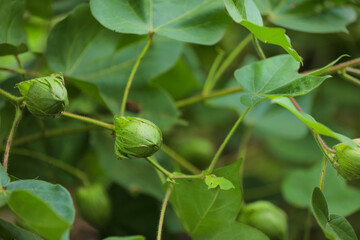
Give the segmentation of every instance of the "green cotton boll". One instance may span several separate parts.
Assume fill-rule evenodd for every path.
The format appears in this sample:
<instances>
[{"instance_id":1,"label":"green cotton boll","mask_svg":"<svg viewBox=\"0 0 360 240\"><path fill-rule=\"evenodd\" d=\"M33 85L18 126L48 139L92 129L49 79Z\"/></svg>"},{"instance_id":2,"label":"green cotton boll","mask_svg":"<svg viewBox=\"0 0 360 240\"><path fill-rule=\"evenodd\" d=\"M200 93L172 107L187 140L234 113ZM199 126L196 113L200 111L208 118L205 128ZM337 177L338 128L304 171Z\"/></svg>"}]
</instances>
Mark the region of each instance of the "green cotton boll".
<instances>
[{"instance_id":1,"label":"green cotton boll","mask_svg":"<svg viewBox=\"0 0 360 240\"><path fill-rule=\"evenodd\" d=\"M153 123L145 119L133 117L115 117L114 121L116 137L115 146L115 153L121 158L141 158L148 157L152 155L161 148L162 140L162 133L160 129Z\"/></svg>"},{"instance_id":2,"label":"green cotton boll","mask_svg":"<svg viewBox=\"0 0 360 240\"><path fill-rule=\"evenodd\" d=\"M238 219L242 223L249 225L258 229L268 236L272 240L282 240L287 239L288 232L287 217L286 213L281 209L269 202L265 201L256 201L258 202L251 203L245 206L242 210Z\"/></svg>"},{"instance_id":3,"label":"green cotton boll","mask_svg":"<svg viewBox=\"0 0 360 240\"><path fill-rule=\"evenodd\" d=\"M53 74L47 77L38 78L22 82L16 85L24 99L25 104L30 112L34 115L41 118L54 118L59 117L69 104L68 99L67 91L64 85L64 80L62 74Z\"/></svg>"},{"instance_id":4,"label":"green cotton boll","mask_svg":"<svg viewBox=\"0 0 360 240\"><path fill-rule=\"evenodd\" d=\"M96 183L90 186L82 187L78 188L76 192L76 199L80 214L86 221L95 227L101 228L105 226L109 220L111 215L112 208L111 207L111 202L106 190L102 184Z\"/></svg>"},{"instance_id":5,"label":"green cotton boll","mask_svg":"<svg viewBox=\"0 0 360 240\"><path fill-rule=\"evenodd\" d=\"M357 146L353 148L346 145L342 143L338 144L333 147L336 151L335 155L334 160L332 163L333 166L337 171L344 179L349 180L359 179L360 177L360 138L358 139L353 139L353 141L357 143Z\"/></svg>"}]
</instances>

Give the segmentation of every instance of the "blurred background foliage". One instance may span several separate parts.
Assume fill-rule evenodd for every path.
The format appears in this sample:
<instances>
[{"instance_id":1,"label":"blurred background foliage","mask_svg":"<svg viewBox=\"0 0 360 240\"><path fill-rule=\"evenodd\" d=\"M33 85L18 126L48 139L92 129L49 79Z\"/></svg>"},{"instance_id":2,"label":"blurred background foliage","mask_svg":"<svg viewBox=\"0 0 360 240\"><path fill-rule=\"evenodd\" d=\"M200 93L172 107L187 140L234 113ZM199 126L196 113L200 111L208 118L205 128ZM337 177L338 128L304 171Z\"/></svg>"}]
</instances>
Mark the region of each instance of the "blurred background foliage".
<instances>
[{"instance_id":1,"label":"blurred background foliage","mask_svg":"<svg viewBox=\"0 0 360 240\"><path fill-rule=\"evenodd\" d=\"M73 194L82 183L70 174L49 163L56 161L64 162L86 173L91 182L100 182L105 185L111 198L112 208L111 219L105 227L91 226L78 215L71 233L71 239L97 239L113 235L143 235L150 239L155 236L163 192L162 186L153 168L141 159L117 160L113 152L113 137L107 132L70 119L50 120L38 120L26 112L17 132L12 151L9 173L21 179L39 179L62 184ZM161 48L159 57L148 53L138 72L127 109L128 114L148 118L160 126L164 132L164 142L182 156L201 169L208 165L212 156L243 109L239 102L240 92L180 108L176 108L176 101L199 94L213 61L220 52L228 54L249 32L239 24L230 23L222 40L214 46L205 46L178 42L160 37L154 40L155 47ZM220 165L224 166L239 159L239 148L244 138L250 137L247 148L244 172L244 200L249 203L260 199L272 201L287 212L290 226L290 240L301 239L313 187L318 184L322 155L306 126L283 108L263 102L245 118L245 122L233 137L221 158ZM19 55L25 68L45 75L55 70L60 62L48 60L67 56L72 51L56 45L72 36L63 35L52 28L62 20L77 6L87 0L27 0L24 15L24 26L30 51ZM297 98L304 111L311 114L320 122L352 138L360 137L360 88L334 74L333 78L327 80L311 94ZM348 32L318 34L287 30L287 34L292 40L293 46L304 59L301 72L323 66L345 53L355 57L360 56L360 22L356 21L348 26ZM119 107L124 81L116 87L103 85L96 76L87 82L81 80L82 72L64 67L70 103L69 111L112 122L113 114ZM360 180L347 184L328 166L324 190L331 212L346 216L360 237ZM138 55L145 38L140 36L111 33L98 24L89 26L103 32L108 47L99 51L117 51L118 57L128 59ZM237 85L233 76L234 70L259 59L253 47L250 43L221 77L215 89L221 89ZM0 98L0 141L5 143L14 115L13 107ZM164 239L187 239L172 209L167 212ZM14 94L18 94L13 85L22 80L19 75L0 71L0 87ZM180 168L160 150L156 155L159 162L171 170ZM285 53L280 47L262 43L266 56L273 56ZM13 56L2 56L0 60L0 67L18 68ZM108 77L117 80L128 77L130 67L125 67ZM313 222L311 239L324 239L322 232ZM10 220L14 218L7 208L1 208L0 216ZM100 95L94 83L104 90ZM49 43L53 48L56 52L46 50ZM274 24L265 17L268 27ZM62 131L59 136L52 136L58 130ZM335 144L331 139L326 139L330 145ZM87 68L96 68L87 62ZM53 40L47 40L49 33Z\"/></svg>"}]
</instances>

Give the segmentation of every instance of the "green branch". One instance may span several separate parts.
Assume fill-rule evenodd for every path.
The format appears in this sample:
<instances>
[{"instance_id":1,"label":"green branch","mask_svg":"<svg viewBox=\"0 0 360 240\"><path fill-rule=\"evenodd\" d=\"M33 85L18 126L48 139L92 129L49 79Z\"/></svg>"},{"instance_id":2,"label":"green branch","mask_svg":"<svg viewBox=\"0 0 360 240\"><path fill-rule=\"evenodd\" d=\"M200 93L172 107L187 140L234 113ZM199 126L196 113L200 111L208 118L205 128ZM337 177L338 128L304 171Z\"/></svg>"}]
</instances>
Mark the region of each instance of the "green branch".
<instances>
[{"instance_id":1,"label":"green branch","mask_svg":"<svg viewBox=\"0 0 360 240\"><path fill-rule=\"evenodd\" d=\"M213 63L211 67L204 85L202 93L204 94L208 94L213 88L216 82L214 81L214 77L222 60L224 56L224 51L220 49L219 48L219 52Z\"/></svg>"},{"instance_id":2,"label":"green branch","mask_svg":"<svg viewBox=\"0 0 360 240\"><path fill-rule=\"evenodd\" d=\"M67 112L63 112L62 115L63 116L70 118L71 118L85 122L90 123L94 125L96 125L103 128L108 129L112 131L114 131L114 125L103 122L102 121L87 117L71 113Z\"/></svg>"},{"instance_id":3,"label":"green branch","mask_svg":"<svg viewBox=\"0 0 360 240\"><path fill-rule=\"evenodd\" d=\"M165 216L166 209L168 202L170 198L171 193L173 189L173 184L170 183L167 189L163 202L160 214L160 217L158 227L157 240L161 240L162 230L163 225Z\"/></svg>"},{"instance_id":4,"label":"green branch","mask_svg":"<svg viewBox=\"0 0 360 240\"><path fill-rule=\"evenodd\" d=\"M18 97L9 93L2 89L0 89L0 95L4 97L5 99L10 101L16 104L20 104L23 100L23 97Z\"/></svg>"},{"instance_id":5,"label":"green branch","mask_svg":"<svg viewBox=\"0 0 360 240\"><path fill-rule=\"evenodd\" d=\"M244 110L244 111L233 126L232 128L226 137L216 153L211 162L210 165L206 171L207 174L213 173L212 172L219 158L225 147L229 141L231 137L234 133L237 128L240 124L245 116L248 112L250 108L249 107Z\"/></svg>"},{"instance_id":6,"label":"green branch","mask_svg":"<svg viewBox=\"0 0 360 240\"><path fill-rule=\"evenodd\" d=\"M4 156L3 165L5 172L7 172L10 150L15 131L21 119L22 115L22 111L19 106L16 106L15 116L13 122L8 138L5 148Z\"/></svg>"},{"instance_id":7,"label":"green branch","mask_svg":"<svg viewBox=\"0 0 360 240\"><path fill-rule=\"evenodd\" d=\"M126 105L127 100L133 80L138 69L141 61L145 55L151 44L152 40L153 33L149 33L149 37L147 42L145 46L134 65L128 80L127 83L124 93L121 106L120 116L124 116Z\"/></svg>"},{"instance_id":8,"label":"green branch","mask_svg":"<svg viewBox=\"0 0 360 240\"><path fill-rule=\"evenodd\" d=\"M162 144L161 150L167 155L170 157L178 163L183 167L190 171L190 172L194 174L198 174L202 171L195 166L191 163L189 162L174 151L166 145L164 144Z\"/></svg>"},{"instance_id":9,"label":"green branch","mask_svg":"<svg viewBox=\"0 0 360 240\"><path fill-rule=\"evenodd\" d=\"M23 81L27 80L26 79L24 72L25 72L25 71L22 64L20 59L18 55L14 55L14 56L19 67L22 73L20 73L21 76Z\"/></svg>"},{"instance_id":10,"label":"green branch","mask_svg":"<svg viewBox=\"0 0 360 240\"><path fill-rule=\"evenodd\" d=\"M252 34L252 38L254 46L257 52L257 53L262 60L265 60L266 58L266 57L263 51L257 38L254 34Z\"/></svg>"},{"instance_id":11,"label":"green branch","mask_svg":"<svg viewBox=\"0 0 360 240\"><path fill-rule=\"evenodd\" d=\"M200 102L205 100L223 96L242 91L242 88L240 87L232 87L234 88L230 88L222 90L217 91L209 94L203 95L199 95L191 97L186 99L180 100L175 103L178 108L184 107L192 104Z\"/></svg>"}]
</instances>

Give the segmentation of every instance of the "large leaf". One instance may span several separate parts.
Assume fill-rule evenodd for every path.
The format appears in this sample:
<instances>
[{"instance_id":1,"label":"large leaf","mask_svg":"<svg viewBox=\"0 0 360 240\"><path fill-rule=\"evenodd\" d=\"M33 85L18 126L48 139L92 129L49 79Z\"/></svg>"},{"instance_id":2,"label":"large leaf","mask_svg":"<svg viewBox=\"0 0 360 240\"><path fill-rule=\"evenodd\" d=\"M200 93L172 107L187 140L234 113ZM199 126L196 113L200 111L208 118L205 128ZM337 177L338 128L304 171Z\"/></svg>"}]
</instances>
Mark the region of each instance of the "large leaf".
<instances>
[{"instance_id":1,"label":"large leaf","mask_svg":"<svg viewBox=\"0 0 360 240\"><path fill-rule=\"evenodd\" d=\"M12 239L21 240L42 240L42 238L35 234L30 232L2 219L0 219L0 238L6 240L14 240Z\"/></svg>"},{"instance_id":2,"label":"large leaf","mask_svg":"<svg viewBox=\"0 0 360 240\"><path fill-rule=\"evenodd\" d=\"M274 98L273 97L272 102L276 103L282 106L290 111L309 127L311 129L315 132L319 134L331 137L336 139L344 143L349 146L354 147L356 146L356 143L349 138L341 134L335 132L330 129L324 125L318 122L310 115L303 112L298 111L292 102L287 98L279 97L281 98Z\"/></svg>"},{"instance_id":3,"label":"large leaf","mask_svg":"<svg viewBox=\"0 0 360 240\"><path fill-rule=\"evenodd\" d=\"M212 233L207 235L196 237L195 236L194 240L222 240L226 239L237 240L244 240L242 239L251 240L269 240L269 239L265 234L258 230L254 228L244 224L237 222L233 222L229 224Z\"/></svg>"},{"instance_id":4,"label":"large leaf","mask_svg":"<svg viewBox=\"0 0 360 240\"><path fill-rule=\"evenodd\" d=\"M214 173L217 177L226 177L235 187L235 189L226 190L222 190L219 188L213 189L209 189L203 180L199 179L191 181L185 180L176 180L171 198L171 202L177 215L181 221L186 232L194 237L198 237L209 234L209 233L219 231L230 223L234 222L241 206L242 196L239 179L239 172L240 162L236 162L236 163L220 169L215 170Z\"/></svg>"},{"instance_id":5,"label":"large leaf","mask_svg":"<svg viewBox=\"0 0 360 240\"><path fill-rule=\"evenodd\" d=\"M302 75L297 72L301 64L295 61L290 55L280 55L247 65L239 69L235 72L235 76L239 84L247 94L243 95L239 100L245 105L251 107L262 101L266 100L266 97L273 96L297 96L306 94L321 84L326 79L330 76L324 76L320 77L308 75Z\"/></svg>"},{"instance_id":6,"label":"large leaf","mask_svg":"<svg viewBox=\"0 0 360 240\"><path fill-rule=\"evenodd\" d=\"M109 178L111 178L114 182L127 189L147 194L161 200L163 197L162 185L157 174L156 170L143 159L128 159L122 160L117 158L114 151L114 140L109 135L105 135L102 133L93 132L91 136L91 143L96 153L99 163Z\"/></svg>"},{"instance_id":7,"label":"large leaf","mask_svg":"<svg viewBox=\"0 0 360 240\"><path fill-rule=\"evenodd\" d=\"M117 32L125 33L142 34L154 33L158 35L164 36L181 41L203 44L213 44L220 40L225 31L228 20L223 9L223 5L221 0L190 0L186 1L180 0L146 0L138 1L116 0L91 0L90 3L92 13L99 22L106 27Z\"/></svg>"},{"instance_id":8,"label":"large leaf","mask_svg":"<svg viewBox=\"0 0 360 240\"><path fill-rule=\"evenodd\" d=\"M13 1L5 0L0 0L0 14L1 18L0 29L0 56L14 54L18 54L26 51L27 49L26 43L27 45L26 35L23 29L22 25L22 21L23 15L25 8L25 0L11 0Z\"/></svg>"},{"instance_id":9,"label":"large leaf","mask_svg":"<svg viewBox=\"0 0 360 240\"><path fill-rule=\"evenodd\" d=\"M312 207L314 215L318 223L327 237L328 239L337 240L356 240L358 239L354 230L348 221L344 217L333 214L329 215L327 203L325 198L321 190L317 187L313 190L312 199Z\"/></svg>"},{"instance_id":10,"label":"large leaf","mask_svg":"<svg viewBox=\"0 0 360 240\"><path fill-rule=\"evenodd\" d=\"M38 180L22 180L10 183L7 187L7 191L11 194L8 200L9 207L29 226L42 235L50 239L59 239L67 235L69 229L75 218L75 212L70 194L66 189L59 185L52 184Z\"/></svg>"},{"instance_id":11,"label":"large leaf","mask_svg":"<svg viewBox=\"0 0 360 240\"><path fill-rule=\"evenodd\" d=\"M280 46L292 56L293 56L295 60L300 62L302 59L298 54L293 48L290 41L289 37L285 34L285 30L281 28L271 28L263 26L262 20L259 11L253 1L254 0L224 0L225 6L228 12L235 22L239 23L245 27L257 37L257 38L266 43L274 44Z\"/></svg>"},{"instance_id":12,"label":"large leaf","mask_svg":"<svg viewBox=\"0 0 360 240\"><path fill-rule=\"evenodd\" d=\"M109 237L102 240L144 240L146 239L142 236L128 236L126 237Z\"/></svg>"},{"instance_id":13,"label":"large leaf","mask_svg":"<svg viewBox=\"0 0 360 240\"><path fill-rule=\"evenodd\" d=\"M328 203L329 208L331 212L345 216L352 214L360 209L360 203L358 200L360 197L360 191L353 187L347 185L345 180L338 176L336 170L329 164L326 169L323 191ZM300 170L296 170L292 172L286 177L282 187L282 194L287 202L297 207L304 208L310 207L309 199L310 199L314 187L318 186L320 180L321 168L321 164L318 164L309 169Z\"/></svg>"},{"instance_id":14,"label":"large leaf","mask_svg":"<svg viewBox=\"0 0 360 240\"><path fill-rule=\"evenodd\" d=\"M129 45L127 36L112 32L104 28L92 17L88 6L82 5L77 8L65 19L56 25L50 34L48 42L48 49L47 53L49 66L56 72L63 72L64 75L77 79L73 83L85 92L110 108L115 115L119 113L121 97L124 91L126 83L135 62L146 43L147 39L136 37ZM179 114L175 107L173 100L158 89L153 88L148 91L143 90L150 80L166 71L174 65L181 54L182 48L182 44L173 40L161 37L154 36L153 42L141 63L135 77L130 97L130 100L141 102L148 106L152 106L152 108L147 108L140 106L144 113L139 113L145 115L154 115L164 123L166 119L171 121L164 125L179 123L177 118ZM65 31L67 35L65 41L62 36ZM147 92L146 100L142 93ZM91 84L86 84L85 82L96 84L98 87ZM151 97L148 96L152 93Z\"/></svg>"},{"instance_id":15,"label":"large leaf","mask_svg":"<svg viewBox=\"0 0 360 240\"><path fill-rule=\"evenodd\" d=\"M322 1L306 0L287 0L283 1L273 0L269 0L265 1L261 0L255 0L261 11L269 16L269 20L273 23L287 28L305 32L318 33L347 32L346 26L356 20L356 13L354 9L343 5L327 4L323 4Z\"/></svg>"}]
</instances>

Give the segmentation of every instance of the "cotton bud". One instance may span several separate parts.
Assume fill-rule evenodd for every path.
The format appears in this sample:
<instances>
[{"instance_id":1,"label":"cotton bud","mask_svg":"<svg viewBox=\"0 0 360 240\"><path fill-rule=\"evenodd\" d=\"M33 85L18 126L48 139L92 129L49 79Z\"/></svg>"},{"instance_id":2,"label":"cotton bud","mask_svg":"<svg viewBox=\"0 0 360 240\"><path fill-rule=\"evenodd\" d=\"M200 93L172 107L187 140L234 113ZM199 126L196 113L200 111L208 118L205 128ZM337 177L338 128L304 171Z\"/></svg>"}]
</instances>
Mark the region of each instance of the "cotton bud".
<instances>
[{"instance_id":1,"label":"cotton bud","mask_svg":"<svg viewBox=\"0 0 360 240\"><path fill-rule=\"evenodd\" d=\"M238 220L246 224L254 227L258 229L268 236L272 240L282 240L287 239L287 217L284 211L279 208L271 203L266 201L259 201L246 205L241 212Z\"/></svg>"},{"instance_id":2,"label":"cotton bud","mask_svg":"<svg viewBox=\"0 0 360 240\"><path fill-rule=\"evenodd\" d=\"M59 117L68 105L67 91L64 85L64 80L62 74L54 74L47 77L38 78L22 82L16 85L24 99L25 104L30 112L34 115L41 118L54 118Z\"/></svg>"},{"instance_id":3,"label":"cotton bud","mask_svg":"<svg viewBox=\"0 0 360 240\"><path fill-rule=\"evenodd\" d=\"M96 227L104 227L108 221L110 217L111 213L111 204L110 199L103 185L97 183L92 185L78 188L76 192L76 198L78 207L81 215L87 222Z\"/></svg>"},{"instance_id":4,"label":"cotton bud","mask_svg":"<svg viewBox=\"0 0 360 240\"><path fill-rule=\"evenodd\" d=\"M153 123L147 120L141 118L131 117L115 117L114 121L116 137L115 144L115 153L121 158L141 158L148 157L152 155L161 148L162 140L162 133L160 129Z\"/></svg>"},{"instance_id":5,"label":"cotton bud","mask_svg":"<svg viewBox=\"0 0 360 240\"><path fill-rule=\"evenodd\" d=\"M356 147L350 147L342 143L338 144L333 147L336 152L335 155L334 160L332 163L334 167L337 171L344 179L349 180L359 179L360 177L360 138L358 139L353 139L354 143L355 141L357 145Z\"/></svg>"}]
</instances>

